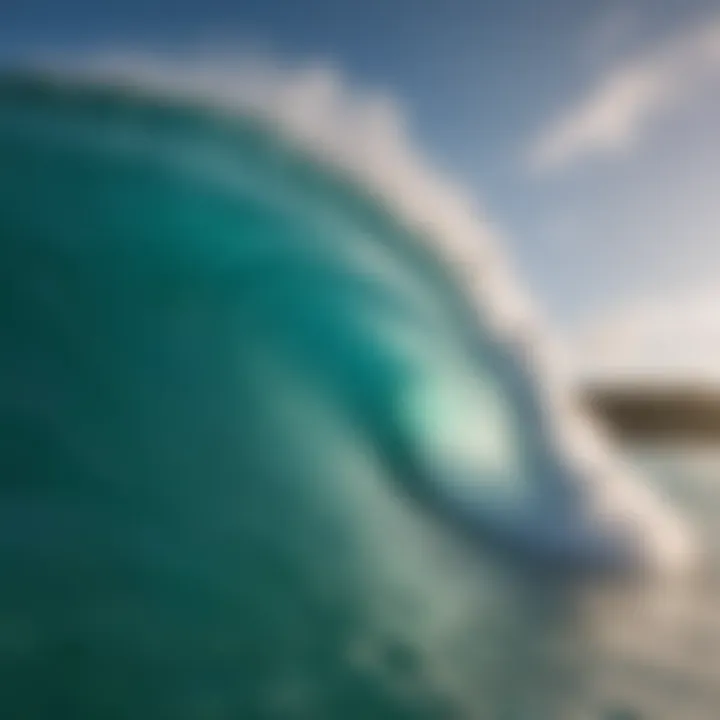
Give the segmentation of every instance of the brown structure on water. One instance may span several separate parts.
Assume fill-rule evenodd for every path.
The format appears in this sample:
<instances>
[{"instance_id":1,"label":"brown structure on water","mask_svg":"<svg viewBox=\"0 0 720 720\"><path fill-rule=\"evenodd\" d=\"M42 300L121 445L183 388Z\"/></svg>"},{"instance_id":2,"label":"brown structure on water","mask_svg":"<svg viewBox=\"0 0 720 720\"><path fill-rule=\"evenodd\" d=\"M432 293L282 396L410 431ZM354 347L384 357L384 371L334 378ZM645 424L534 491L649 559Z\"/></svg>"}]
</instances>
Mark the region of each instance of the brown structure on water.
<instances>
[{"instance_id":1,"label":"brown structure on water","mask_svg":"<svg viewBox=\"0 0 720 720\"><path fill-rule=\"evenodd\" d=\"M720 442L720 388L692 384L644 385L640 384L621 386L586 385L581 391L585 404L608 426L615 435L627 440L664 439L696 439Z\"/></svg>"}]
</instances>

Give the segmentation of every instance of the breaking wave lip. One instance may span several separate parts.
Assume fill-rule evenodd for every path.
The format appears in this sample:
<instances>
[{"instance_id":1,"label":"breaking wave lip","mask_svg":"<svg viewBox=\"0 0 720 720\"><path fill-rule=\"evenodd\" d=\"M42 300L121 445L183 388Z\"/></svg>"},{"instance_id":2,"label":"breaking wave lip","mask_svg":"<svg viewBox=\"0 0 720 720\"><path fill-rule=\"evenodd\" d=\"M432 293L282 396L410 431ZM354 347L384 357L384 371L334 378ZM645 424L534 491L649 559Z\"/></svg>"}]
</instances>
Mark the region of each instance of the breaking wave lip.
<instances>
[{"instance_id":1,"label":"breaking wave lip","mask_svg":"<svg viewBox=\"0 0 720 720\"><path fill-rule=\"evenodd\" d=\"M573 484L581 484L587 497L584 522L550 528L540 512L525 522L521 512L500 516L492 509L475 507L450 493L440 498L470 529L495 528L495 535L507 537L519 552L541 553L592 564L606 541L612 549L612 563L632 565L633 569L674 573L694 566L698 553L694 537L672 506L617 457L601 428L575 408L563 364L564 356L519 289L498 247L496 235L462 190L433 171L410 141L401 111L391 97L353 91L334 68L320 64L292 68L268 59L242 55L171 57L141 52L100 52L69 56L46 56L26 67L56 81L150 96L154 99L189 101L210 111L258 117L320 162L368 189L451 268L460 287L501 342L510 344L539 381L534 383L555 444Z\"/></svg>"}]
</instances>

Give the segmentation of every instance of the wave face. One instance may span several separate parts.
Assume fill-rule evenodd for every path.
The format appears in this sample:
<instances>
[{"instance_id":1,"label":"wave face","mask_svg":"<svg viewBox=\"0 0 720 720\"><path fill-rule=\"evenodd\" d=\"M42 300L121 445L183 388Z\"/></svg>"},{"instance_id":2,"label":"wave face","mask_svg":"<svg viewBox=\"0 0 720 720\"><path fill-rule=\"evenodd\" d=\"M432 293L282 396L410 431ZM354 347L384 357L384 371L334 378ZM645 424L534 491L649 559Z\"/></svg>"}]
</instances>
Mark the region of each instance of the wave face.
<instances>
[{"instance_id":1,"label":"wave face","mask_svg":"<svg viewBox=\"0 0 720 720\"><path fill-rule=\"evenodd\" d=\"M448 717L450 711L471 717L498 690L470 642L485 606L508 603L501 581L487 582L489 547L556 566L634 568L670 556L681 531L647 500L613 507L627 527L603 526L594 510L598 489L562 454L534 371L487 307L468 296L452 262L432 241L433 226L412 227L390 200L298 143L256 110L230 113L114 87L15 77L0 85L0 456L3 583L2 620L18 628L2 648L0 701L30 719L64 707L72 717Z\"/></svg>"}]
</instances>

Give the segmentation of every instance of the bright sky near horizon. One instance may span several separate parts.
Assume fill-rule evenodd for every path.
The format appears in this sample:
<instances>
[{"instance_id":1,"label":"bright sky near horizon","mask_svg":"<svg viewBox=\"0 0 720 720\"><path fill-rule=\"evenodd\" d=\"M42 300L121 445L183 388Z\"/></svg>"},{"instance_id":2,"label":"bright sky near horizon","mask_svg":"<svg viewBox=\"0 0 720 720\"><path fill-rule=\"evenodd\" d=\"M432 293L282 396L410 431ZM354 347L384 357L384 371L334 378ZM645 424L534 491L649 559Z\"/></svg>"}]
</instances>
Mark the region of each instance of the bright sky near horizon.
<instances>
[{"instance_id":1,"label":"bright sky near horizon","mask_svg":"<svg viewBox=\"0 0 720 720\"><path fill-rule=\"evenodd\" d=\"M551 320L568 333L583 332L605 316L612 318L626 302L636 309L670 296L696 313L699 297L720 296L720 108L720 4L706 0L546 0L509 0L503 4L484 0L266 0L259 2L220 0L129 0L99 4L84 0L11 2L0 4L0 57L53 49L97 47L155 49L214 48L253 48L293 62L317 59L334 64L355 82L387 91L406 108L413 134L438 166L465 186L503 232L516 267Z\"/></svg>"}]
</instances>

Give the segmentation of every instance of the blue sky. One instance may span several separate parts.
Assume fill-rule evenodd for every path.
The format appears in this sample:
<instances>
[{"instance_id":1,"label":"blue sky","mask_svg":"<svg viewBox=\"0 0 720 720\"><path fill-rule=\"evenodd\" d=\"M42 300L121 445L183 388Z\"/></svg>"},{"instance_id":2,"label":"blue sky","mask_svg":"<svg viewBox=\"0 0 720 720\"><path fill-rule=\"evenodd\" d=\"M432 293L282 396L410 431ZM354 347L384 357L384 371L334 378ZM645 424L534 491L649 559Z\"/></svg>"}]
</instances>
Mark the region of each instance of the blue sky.
<instances>
[{"instance_id":1,"label":"blue sky","mask_svg":"<svg viewBox=\"0 0 720 720\"><path fill-rule=\"evenodd\" d=\"M506 0L265 0L261 3L224 0L129 0L103 3L77 0L0 0L0 54L91 46L166 48L202 46L257 47L294 62L317 58L335 64L355 82L389 91L405 106L413 133L433 161L472 192L505 236L516 267L550 317L562 328L583 328L595 316L624 303L676 295L679 299L715 285L720 269L720 109L720 5L698 0L634 0L599 2L595 0Z\"/></svg>"}]
</instances>

